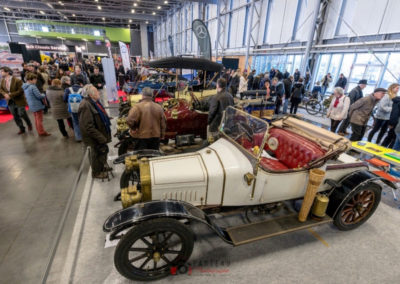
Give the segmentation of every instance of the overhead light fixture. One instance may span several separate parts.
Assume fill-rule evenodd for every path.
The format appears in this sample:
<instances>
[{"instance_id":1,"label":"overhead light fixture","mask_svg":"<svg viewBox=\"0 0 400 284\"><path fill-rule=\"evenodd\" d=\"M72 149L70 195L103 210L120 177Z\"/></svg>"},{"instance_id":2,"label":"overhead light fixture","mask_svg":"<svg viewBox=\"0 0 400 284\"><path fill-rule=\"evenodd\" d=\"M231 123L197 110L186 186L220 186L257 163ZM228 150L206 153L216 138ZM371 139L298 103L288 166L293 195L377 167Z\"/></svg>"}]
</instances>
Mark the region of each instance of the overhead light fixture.
<instances>
[{"instance_id":1,"label":"overhead light fixture","mask_svg":"<svg viewBox=\"0 0 400 284\"><path fill-rule=\"evenodd\" d=\"M145 11L142 11L142 14L145 14Z\"/></svg>"},{"instance_id":2,"label":"overhead light fixture","mask_svg":"<svg viewBox=\"0 0 400 284\"><path fill-rule=\"evenodd\" d=\"M161 9L161 6L158 6L157 9Z\"/></svg>"},{"instance_id":3,"label":"overhead light fixture","mask_svg":"<svg viewBox=\"0 0 400 284\"><path fill-rule=\"evenodd\" d=\"M73 14L71 15L74 17L77 15Z\"/></svg>"},{"instance_id":4,"label":"overhead light fixture","mask_svg":"<svg viewBox=\"0 0 400 284\"><path fill-rule=\"evenodd\" d=\"M45 15L45 12L41 10L40 9L40 14Z\"/></svg>"},{"instance_id":5,"label":"overhead light fixture","mask_svg":"<svg viewBox=\"0 0 400 284\"><path fill-rule=\"evenodd\" d=\"M4 7L4 10L9 11L11 10L7 7Z\"/></svg>"},{"instance_id":6,"label":"overhead light fixture","mask_svg":"<svg viewBox=\"0 0 400 284\"><path fill-rule=\"evenodd\" d=\"M98 2L98 0L95 0L95 2Z\"/></svg>"},{"instance_id":7,"label":"overhead light fixture","mask_svg":"<svg viewBox=\"0 0 400 284\"><path fill-rule=\"evenodd\" d=\"M102 7L100 5L96 7L99 8L97 9L102 10Z\"/></svg>"},{"instance_id":8,"label":"overhead light fixture","mask_svg":"<svg viewBox=\"0 0 400 284\"><path fill-rule=\"evenodd\" d=\"M146 21L145 23L148 24L150 22Z\"/></svg>"},{"instance_id":9,"label":"overhead light fixture","mask_svg":"<svg viewBox=\"0 0 400 284\"><path fill-rule=\"evenodd\" d=\"M135 9L133 9L132 8L131 13L135 13Z\"/></svg>"},{"instance_id":10,"label":"overhead light fixture","mask_svg":"<svg viewBox=\"0 0 400 284\"><path fill-rule=\"evenodd\" d=\"M136 7L137 7L137 3L133 3L133 6Z\"/></svg>"},{"instance_id":11,"label":"overhead light fixture","mask_svg":"<svg viewBox=\"0 0 400 284\"><path fill-rule=\"evenodd\" d=\"M72 27L71 30L71 34L75 34L75 31Z\"/></svg>"},{"instance_id":12,"label":"overhead light fixture","mask_svg":"<svg viewBox=\"0 0 400 284\"><path fill-rule=\"evenodd\" d=\"M105 19L106 18L102 17L102 20L105 21Z\"/></svg>"},{"instance_id":13,"label":"overhead light fixture","mask_svg":"<svg viewBox=\"0 0 400 284\"><path fill-rule=\"evenodd\" d=\"M132 23L132 21L133 20L129 19L129 23Z\"/></svg>"},{"instance_id":14,"label":"overhead light fixture","mask_svg":"<svg viewBox=\"0 0 400 284\"><path fill-rule=\"evenodd\" d=\"M88 40L86 38L82 38L83 41L87 42Z\"/></svg>"},{"instance_id":15,"label":"overhead light fixture","mask_svg":"<svg viewBox=\"0 0 400 284\"><path fill-rule=\"evenodd\" d=\"M58 3L62 6L64 6L64 3L62 1L58 1Z\"/></svg>"},{"instance_id":16,"label":"overhead light fixture","mask_svg":"<svg viewBox=\"0 0 400 284\"><path fill-rule=\"evenodd\" d=\"M168 4L168 1L164 1L164 4Z\"/></svg>"},{"instance_id":17,"label":"overhead light fixture","mask_svg":"<svg viewBox=\"0 0 400 284\"><path fill-rule=\"evenodd\" d=\"M47 6L53 9L55 8L49 3L46 3Z\"/></svg>"},{"instance_id":18,"label":"overhead light fixture","mask_svg":"<svg viewBox=\"0 0 400 284\"><path fill-rule=\"evenodd\" d=\"M49 28L46 26L42 26L42 28L41 26L42 32L49 32Z\"/></svg>"},{"instance_id":19,"label":"overhead light fixture","mask_svg":"<svg viewBox=\"0 0 400 284\"><path fill-rule=\"evenodd\" d=\"M68 19L65 15L64 18L64 19Z\"/></svg>"},{"instance_id":20,"label":"overhead light fixture","mask_svg":"<svg viewBox=\"0 0 400 284\"><path fill-rule=\"evenodd\" d=\"M152 15L156 15L156 12L153 12Z\"/></svg>"}]
</instances>

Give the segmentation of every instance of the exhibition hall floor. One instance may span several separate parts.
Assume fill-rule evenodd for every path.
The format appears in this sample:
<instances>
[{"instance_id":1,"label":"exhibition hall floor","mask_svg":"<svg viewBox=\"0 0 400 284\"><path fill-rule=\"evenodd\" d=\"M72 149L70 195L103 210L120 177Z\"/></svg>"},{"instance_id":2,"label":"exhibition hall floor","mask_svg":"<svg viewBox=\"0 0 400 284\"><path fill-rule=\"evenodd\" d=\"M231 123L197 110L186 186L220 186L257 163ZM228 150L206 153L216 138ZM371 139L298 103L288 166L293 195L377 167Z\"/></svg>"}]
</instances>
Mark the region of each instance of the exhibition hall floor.
<instances>
[{"instance_id":1,"label":"exhibition hall floor","mask_svg":"<svg viewBox=\"0 0 400 284\"><path fill-rule=\"evenodd\" d=\"M332 225L324 225L315 228L276 237L237 247L227 245L201 224L193 226L197 236L193 253L189 261L192 267L191 275L170 276L157 282L167 283L171 281L201 283L293 283L397 283L400 278L400 271L397 264L400 251L400 213L390 190L386 188L380 206L368 222L355 231L341 232ZM0 125L1 141L1 150L3 161L0 166L1 198L0 203L2 231L0 238L0 267L1 283L39 283L44 274L58 226L78 171L83 152L82 145L72 141L64 141L59 133L55 122L47 114L44 124L53 133L52 137L41 139L31 134L19 138L13 121ZM115 211L121 209L121 203L112 201L119 190L119 179L123 169L122 165L115 166L114 177L111 181L92 180L86 160L81 179L54 261L49 274L48 283L132 283L117 272L113 263L114 247L104 248L106 235L102 230L104 220ZM114 142L110 146L109 162L116 157L116 150L112 146ZM329 124L328 120L304 115L320 123ZM227 223L240 221L240 215L225 219Z\"/></svg>"}]
</instances>

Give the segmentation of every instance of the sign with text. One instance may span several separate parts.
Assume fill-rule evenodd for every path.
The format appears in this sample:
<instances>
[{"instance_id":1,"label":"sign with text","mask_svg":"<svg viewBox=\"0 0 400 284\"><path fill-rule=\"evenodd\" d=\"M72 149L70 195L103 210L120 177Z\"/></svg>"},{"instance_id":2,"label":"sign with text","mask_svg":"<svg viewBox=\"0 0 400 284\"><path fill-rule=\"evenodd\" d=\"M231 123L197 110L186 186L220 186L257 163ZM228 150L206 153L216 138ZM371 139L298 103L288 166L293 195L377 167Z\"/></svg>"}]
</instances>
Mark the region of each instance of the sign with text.
<instances>
[{"instance_id":1,"label":"sign with text","mask_svg":"<svg viewBox=\"0 0 400 284\"><path fill-rule=\"evenodd\" d=\"M69 50L69 48L65 45L55 45L37 44L25 44L27 50L38 50L45 51L64 52L68 52Z\"/></svg>"}]
</instances>

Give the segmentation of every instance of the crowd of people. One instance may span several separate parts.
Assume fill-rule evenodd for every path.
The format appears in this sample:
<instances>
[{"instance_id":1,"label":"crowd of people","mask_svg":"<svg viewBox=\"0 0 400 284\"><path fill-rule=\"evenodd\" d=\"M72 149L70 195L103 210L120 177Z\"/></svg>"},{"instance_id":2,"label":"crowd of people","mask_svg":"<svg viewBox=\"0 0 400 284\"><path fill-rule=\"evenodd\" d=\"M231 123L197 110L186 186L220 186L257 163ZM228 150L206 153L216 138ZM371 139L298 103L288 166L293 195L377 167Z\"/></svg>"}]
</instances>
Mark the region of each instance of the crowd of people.
<instances>
[{"instance_id":1,"label":"crowd of people","mask_svg":"<svg viewBox=\"0 0 400 284\"><path fill-rule=\"evenodd\" d=\"M111 125L110 118L105 108L109 105L104 87L105 83L100 62L92 58L74 64L67 58L55 58L49 62L45 61L41 64L33 61L23 64L20 79L15 76L9 67L1 67L0 97L6 99L10 111L19 130L18 135L23 135L28 131L33 131L33 125L27 113L27 105L29 108L29 112L33 112L34 123L38 136L47 137L51 135L43 124L43 116L50 110L52 118L56 121L60 132L63 137L70 138L65 122L74 134L75 142L82 142L91 148L90 156L92 164L92 175L96 178L105 178L110 169L105 161L108 150L107 143L111 142ZM116 64L116 73L120 65Z\"/></svg>"},{"instance_id":2,"label":"crowd of people","mask_svg":"<svg viewBox=\"0 0 400 284\"><path fill-rule=\"evenodd\" d=\"M108 103L107 96L104 90L105 82L101 64L93 58L74 64L69 59L55 58L49 62L45 61L41 64L34 62L24 63L20 79L13 75L13 71L7 67L1 67L0 96L5 99L19 129L18 136L33 130L33 125L26 111L27 105L33 114L35 127L39 136L46 137L51 135L43 126L43 115L50 111L53 118L57 123L60 132L63 137L70 138L65 122L73 132L76 142L83 142L91 148L92 173L94 178L105 178L110 169L106 162L108 148L107 143L111 141L110 118L106 110ZM343 136L348 135L347 130L351 125L350 141L359 141L364 137L369 120L376 106L375 121L373 127L368 134L368 141L372 141L374 135L378 132L377 143L400 151L400 99L397 95L400 85L394 82L388 89L376 88L372 94L362 94L367 84L367 80L360 80L357 86L350 91L348 97L344 92L348 79L341 73L334 86L327 114L331 121L331 131ZM275 96L275 114L296 114L303 97L310 89L311 76L309 72L302 76L297 68L291 76L287 71L283 72L273 68L268 72L256 75L256 71L225 70L216 84L218 94L211 98L208 122L208 140L215 140L218 135L218 127L224 110L233 103L233 97L245 98L248 90L264 90L267 101ZM127 118L127 122L131 129L131 135L139 141L136 146L140 149L157 149L165 133L166 123L162 108L152 101L153 91L147 87L142 92L143 100L131 109ZM144 75L135 68L126 72L122 65L117 63L115 67L115 73L121 89L128 82L138 82ZM332 81L331 73L327 73L320 82L316 82L311 91L315 98L325 95Z\"/></svg>"},{"instance_id":3,"label":"crowd of people","mask_svg":"<svg viewBox=\"0 0 400 284\"><path fill-rule=\"evenodd\" d=\"M400 115L400 99L397 95L400 85L396 83L391 84L387 90L383 88L376 88L372 94L363 95L363 90L367 85L367 80L360 80L357 86L346 95L347 78L342 72L334 85L330 100L327 116L331 121L330 130L343 136L350 135L347 131L350 125L351 129L350 141L357 141L362 140L366 133L368 122L372 116L374 120L373 126L366 138L371 142L375 134L379 132L375 143L400 151L400 131L398 122ZM226 70L222 76L228 83L229 92L235 97L244 98L247 90L266 90L266 100L272 96L276 96L275 114L285 113L296 114L305 92L310 91L312 97L322 100L331 86L333 79L330 72L323 76L321 80L316 82L311 90L311 76L308 71L303 78L297 68L292 76L286 71L282 73L276 69L272 68L269 72L257 74L254 69L250 72L238 70Z\"/></svg>"}]
</instances>

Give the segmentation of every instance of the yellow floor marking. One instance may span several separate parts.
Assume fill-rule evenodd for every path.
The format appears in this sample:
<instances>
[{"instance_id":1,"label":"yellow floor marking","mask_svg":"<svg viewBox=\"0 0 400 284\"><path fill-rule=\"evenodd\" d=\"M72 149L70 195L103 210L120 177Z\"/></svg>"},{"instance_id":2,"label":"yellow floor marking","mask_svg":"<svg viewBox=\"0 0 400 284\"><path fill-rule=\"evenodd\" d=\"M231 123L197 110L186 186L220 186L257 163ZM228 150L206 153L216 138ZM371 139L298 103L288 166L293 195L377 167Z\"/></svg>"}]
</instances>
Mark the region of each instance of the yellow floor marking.
<instances>
[{"instance_id":1,"label":"yellow floor marking","mask_svg":"<svg viewBox=\"0 0 400 284\"><path fill-rule=\"evenodd\" d=\"M329 245L318 233L313 230L314 229L309 228L308 230L315 238L321 242L327 247L329 247Z\"/></svg>"}]
</instances>

